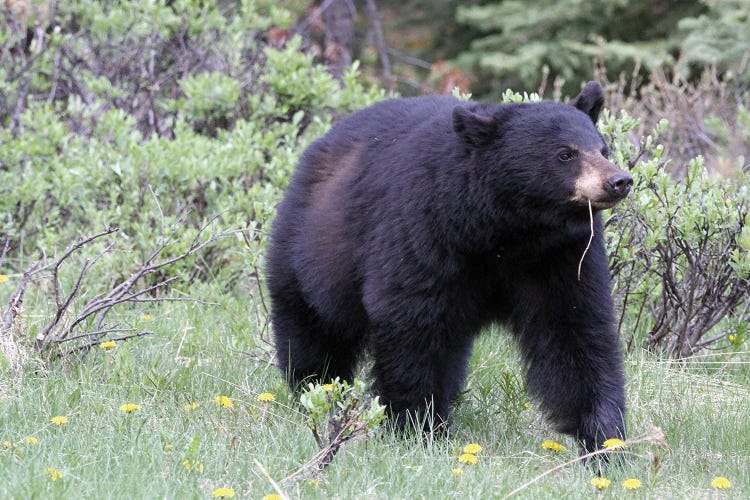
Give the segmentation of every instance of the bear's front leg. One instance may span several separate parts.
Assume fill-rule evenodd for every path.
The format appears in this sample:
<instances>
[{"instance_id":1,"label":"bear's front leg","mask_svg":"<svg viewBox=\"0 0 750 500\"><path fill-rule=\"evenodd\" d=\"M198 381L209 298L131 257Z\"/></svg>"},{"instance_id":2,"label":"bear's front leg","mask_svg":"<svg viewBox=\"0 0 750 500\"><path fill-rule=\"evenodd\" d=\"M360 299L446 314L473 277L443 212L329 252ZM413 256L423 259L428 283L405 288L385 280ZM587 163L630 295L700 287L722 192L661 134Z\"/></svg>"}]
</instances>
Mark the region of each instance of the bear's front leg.
<instances>
[{"instance_id":1,"label":"bear's front leg","mask_svg":"<svg viewBox=\"0 0 750 500\"><path fill-rule=\"evenodd\" d=\"M613 306L610 294L606 258L600 246L587 259L579 282L577 278L575 259L570 259L567 266L546 270L518 284L517 308L512 319L512 327L518 338L527 368L527 384L531 394L539 400L543 409L560 431L575 437L587 453L601 448L603 442L610 438L625 438L624 412L625 406L623 356L614 326Z\"/></svg>"},{"instance_id":2,"label":"bear's front leg","mask_svg":"<svg viewBox=\"0 0 750 500\"><path fill-rule=\"evenodd\" d=\"M393 313L393 317L402 321L384 321L373 324L370 346L374 361L373 369L375 392L381 396L381 402L387 406L397 426L402 428L412 424L429 432L443 427L449 415L450 406L464 385L468 361L470 357L473 343L472 337L453 331L449 331L450 326L440 319L445 316L437 313L416 318L413 314L429 310L423 305L412 304L404 314Z\"/></svg>"}]
</instances>

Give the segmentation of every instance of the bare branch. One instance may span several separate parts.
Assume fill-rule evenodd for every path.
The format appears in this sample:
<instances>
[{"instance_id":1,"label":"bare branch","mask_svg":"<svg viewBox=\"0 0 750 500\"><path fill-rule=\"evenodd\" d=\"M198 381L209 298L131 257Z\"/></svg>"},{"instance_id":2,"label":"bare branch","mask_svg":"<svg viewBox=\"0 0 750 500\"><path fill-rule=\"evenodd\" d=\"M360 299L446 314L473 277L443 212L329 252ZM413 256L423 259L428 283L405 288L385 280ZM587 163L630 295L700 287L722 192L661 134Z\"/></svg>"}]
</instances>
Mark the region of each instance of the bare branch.
<instances>
[{"instance_id":1,"label":"bare branch","mask_svg":"<svg viewBox=\"0 0 750 500\"><path fill-rule=\"evenodd\" d=\"M59 355L59 357L64 357L74 353L83 351L87 351L96 346L106 341L113 341L118 342L140 337L154 334L154 331L144 331L135 334L106 339L102 338L94 340L85 344L81 345L64 352Z\"/></svg>"},{"instance_id":2,"label":"bare branch","mask_svg":"<svg viewBox=\"0 0 750 500\"><path fill-rule=\"evenodd\" d=\"M374 0L366 0L366 12L373 30L375 44L380 58L383 71L383 82L386 89L390 91L393 85L393 81L390 62L388 54L388 49L384 37L379 15Z\"/></svg>"}]
</instances>

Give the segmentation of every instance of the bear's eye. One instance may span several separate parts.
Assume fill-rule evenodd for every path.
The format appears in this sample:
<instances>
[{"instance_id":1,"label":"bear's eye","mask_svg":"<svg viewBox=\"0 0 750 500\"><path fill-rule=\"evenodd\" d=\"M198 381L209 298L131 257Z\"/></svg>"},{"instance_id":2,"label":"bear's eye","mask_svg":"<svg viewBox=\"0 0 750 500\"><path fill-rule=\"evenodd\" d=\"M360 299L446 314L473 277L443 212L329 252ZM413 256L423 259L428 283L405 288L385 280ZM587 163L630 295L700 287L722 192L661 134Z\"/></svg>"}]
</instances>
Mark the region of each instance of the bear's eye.
<instances>
[{"instance_id":1,"label":"bear's eye","mask_svg":"<svg viewBox=\"0 0 750 500\"><path fill-rule=\"evenodd\" d=\"M576 153L575 152L570 150L567 150L562 152L558 155L558 159L563 162L567 162L572 160L576 157Z\"/></svg>"}]
</instances>

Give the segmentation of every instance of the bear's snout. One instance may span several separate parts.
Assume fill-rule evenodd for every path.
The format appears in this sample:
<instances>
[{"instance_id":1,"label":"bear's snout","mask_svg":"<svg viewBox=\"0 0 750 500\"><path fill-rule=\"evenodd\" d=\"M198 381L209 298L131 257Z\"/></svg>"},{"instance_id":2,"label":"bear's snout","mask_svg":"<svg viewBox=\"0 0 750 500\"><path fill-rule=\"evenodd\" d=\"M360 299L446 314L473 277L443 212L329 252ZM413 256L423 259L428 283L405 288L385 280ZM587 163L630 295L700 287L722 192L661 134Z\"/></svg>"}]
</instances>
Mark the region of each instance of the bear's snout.
<instances>
[{"instance_id":1,"label":"bear's snout","mask_svg":"<svg viewBox=\"0 0 750 500\"><path fill-rule=\"evenodd\" d=\"M590 202L594 208L601 209L611 208L627 196L633 185L633 178L604 157L599 151L582 151L580 155L581 159L581 169L575 182L573 199L580 203L586 204Z\"/></svg>"},{"instance_id":2,"label":"bear's snout","mask_svg":"<svg viewBox=\"0 0 750 500\"><path fill-rule=\"evenodd\" d=\"M605 188L609 195L613 198L620 200L626 197L630 191L633 184L633 179L627 172L619 172L608 179L605 183Z\"/></svg>"}]
</instances>

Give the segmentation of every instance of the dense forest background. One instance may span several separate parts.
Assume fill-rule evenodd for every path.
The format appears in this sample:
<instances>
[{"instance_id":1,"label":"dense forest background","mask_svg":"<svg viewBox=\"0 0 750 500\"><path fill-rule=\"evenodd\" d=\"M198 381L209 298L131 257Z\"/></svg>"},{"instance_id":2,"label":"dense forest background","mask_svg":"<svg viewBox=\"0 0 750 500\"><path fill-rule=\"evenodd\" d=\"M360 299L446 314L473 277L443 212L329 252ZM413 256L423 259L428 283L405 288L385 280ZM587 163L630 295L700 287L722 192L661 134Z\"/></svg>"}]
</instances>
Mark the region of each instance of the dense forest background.
<instances>
[{"instance_id":1,"label":"dense forest background","mask_svg":"<svg viewBox=\"0 0 750 500\"><path fill-rule=\"evenodd\" d=\"M557 81L568 92L576 90L579 82L591 76L593 63L599 64L611 80L623 73L645 77L658 69L678 73L685 79L697 79L706 66L716 66L719 73L732 75L747 83L746 62L750 42L748 11L750 4L744 0L686 1L603 0L581 1L577 0L491 1L418 0L366 2L335 0L315 3L303 14L319 20L315 24L307 17L302 26L324 34L323 51L335 40L350 61L352 57L375 64L375 57L386 56L392 60L394 83L402 93L443 90L439 85L450 71L460 71L464 79L453 76L462 86L471 88L475 95L481 96L507 88L537 88L543 80ZM382 27L374 23L373 9L379 9ZM380 45L378 32L381 28L385 36L385 46Z\"/></svg>"}]
</instances>

